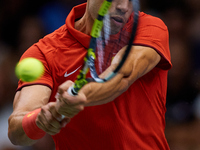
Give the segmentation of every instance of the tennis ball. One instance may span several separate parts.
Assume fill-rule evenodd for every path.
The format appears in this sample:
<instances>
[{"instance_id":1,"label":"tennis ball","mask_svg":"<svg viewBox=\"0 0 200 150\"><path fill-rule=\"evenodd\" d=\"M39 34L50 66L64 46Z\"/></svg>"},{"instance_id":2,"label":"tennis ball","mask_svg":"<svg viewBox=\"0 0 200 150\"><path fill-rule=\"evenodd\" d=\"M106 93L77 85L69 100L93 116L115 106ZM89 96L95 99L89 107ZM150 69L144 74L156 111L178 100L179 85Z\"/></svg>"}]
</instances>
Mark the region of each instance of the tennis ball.
<instances>
[{"instance_id":1,"label":"tennis ball","mask_svg":"<svg viewBox=\"0 0 200 150\"><path fill-rule=\"evenodd\" d=\"M38 79L43 75L44 71L44 67L42 63L42 62L37 59L30 57L28 58L26 58L22 60L16 65L15 72L16 76L20 79L25 82L30 82L34 81Z\"/></svg>"}]
</instances>

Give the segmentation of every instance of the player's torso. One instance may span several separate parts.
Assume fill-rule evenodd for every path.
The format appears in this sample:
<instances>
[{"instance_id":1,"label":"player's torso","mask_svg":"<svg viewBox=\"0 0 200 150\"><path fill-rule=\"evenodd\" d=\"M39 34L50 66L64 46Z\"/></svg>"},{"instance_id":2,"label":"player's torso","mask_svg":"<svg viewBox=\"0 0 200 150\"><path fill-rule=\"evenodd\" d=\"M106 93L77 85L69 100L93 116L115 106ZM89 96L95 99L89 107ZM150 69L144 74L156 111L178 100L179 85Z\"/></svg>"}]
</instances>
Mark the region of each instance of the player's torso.
<instances>
[{"instance_id":1,"label":"player's torso","mask_svg":"<svg viewBox=\"0 0 200 150\"><path fill-rule=\"evenodd\" d=\"M77 40L72 37L70 33L66 33L65 38L61 40L66 44L60 44L56 45L56 47L53 53L52 52L53 58L52 60L49 60L51 65L51 74L53 81L53 90L52 94L51 99L50 101L54 101L55 92L56 92L59 85L68 80L74 81L79 73L79 70L82 68L84 61L83 57L84 58L86 54L87 50L85 47L80 44Z\"/></svg>"},{"instance_id":2,"label":"player's torso","mask_svg":"<svg viewBox=\"0 0 200 150\"><path fill-rule=\"evenodd\" d=\"M161 108L156 112L152 109L148 110L152 105L148 98L148 93L145 93L148 89L142 84L147 80L149 84L148 87L152 85L158 81L158 85L160 84L159 77L153 78L154 73L152 72L150 79L145 78L142 83L139 81L135 84L126 92L119 98L113 102L101 106L89 107L85 108L85 110L81 112L71 120L71 121L61 133L55 136L54 140L57 139L58 145L60 144L67 147L78 150L79 148L84 147L89 150L90 149L112 149L119 150L123 149L130 150L135 147L136 148L144 149L147 146L151 147L153 145L160 142L158 137L154 139L156 136L152 130L150 133L148 129L152 129L152 126L142 121L147 120L152 123L152 115L155 119L158 112ZM54 97L57 90L58 86L67 80L71 80L74 81L79 73L79 71L83 64L83 59L87 51L85 47L79 42L72 37L69 33L66 37L60 40L61 44L57 43L57 47L53 54L53 58L51 61L51 68L54 85L51 100L54 101ZM159 107L163 107L164 102L160 102L163 104L155 104L160 101L152 102L154 108ZM154 88L151 88L153 92L150 96L158 94L158 87L154 86ZM164 144L166 145L164 136L161 130L162 135L161 140L162 138ZM145 144L144 141L144 137L151 139L147 139ZM143 125L148 128L144 131ZM88 141L91 142L91 145L87 145ZM140 95L145 96L142 100ZM151 79L155 79L154 82L150 83L152 81ZM137 133L140 131L139 133L145 133L141 135ZM157 123L161 120L156 120ZM140 145L141 142L145 145ZM143 136L143 135L149 135L150 136ZM62 43L66 43L63 46ZM149 100L146 103L145 100ZM157 128L157 125L153 126ZM146 110L145 112L141 110ZM162 111L162 113L166 110ZM98 148L95 146L99 146ZM162 148L164 149L164 145Z\"/></svg>"},{"instance_id":3,"label":"player's torso","mask_svg":"<svg viewBox=\"0 0 200 150\"><path fill-rule=\"evenodd\" d=\"M103 149L106 150L121 150L144 149L153 150L160 149L164 149L168 150L168 146L164 134L164 125L163 123L165 110L164 105L164 99L158 99L162 91L159 91L161 83L159 81L160 76L154 77L154 74L160 72L156 69L145 77L138 81L134 84L123 94L112 102L103 105L90 107L86 107L85 109L72 119L70 123L63 129L61 133L55 136L56 139L60 139L57 144L70 149L74 149L78 150L82 148L90 150L94 149L99 150ZM151 95L147 92L149 86L152 88ZM87 145L89 140L91 144ZM148 82L145 86L144 82ZM154 84L156 86L150 86ZM77 141L80 144L76 144Z\"/></svg>"}]
</instances>

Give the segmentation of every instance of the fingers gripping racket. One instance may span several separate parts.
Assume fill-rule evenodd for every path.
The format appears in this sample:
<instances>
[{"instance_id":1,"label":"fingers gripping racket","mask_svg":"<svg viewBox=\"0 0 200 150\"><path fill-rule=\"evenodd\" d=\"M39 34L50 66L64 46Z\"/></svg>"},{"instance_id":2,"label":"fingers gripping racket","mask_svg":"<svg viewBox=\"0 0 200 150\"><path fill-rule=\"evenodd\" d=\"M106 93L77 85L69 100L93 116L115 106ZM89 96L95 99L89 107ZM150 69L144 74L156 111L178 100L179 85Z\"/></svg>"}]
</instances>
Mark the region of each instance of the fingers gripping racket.
<instances>
[{"instance_id":1,"label":"fingers gripping racket","mask_svg":"<svg viewBox=\"0 0 200 150\"><path fill-rule=\"evenodd\" d=\"M98 12L98 15L94 22L91 32L91 39L89 47L86 55L84 59L84 65L76 79L73 86L67 90L70 95L77 95L79 90L86 84L91 81L91 78L85 78L90 69L90 74L92 78L92 81L96 82L101 83L105 82L111 79L116 75L123 65L128 56L129 53L133 44L134 38L136 34L137 27L139 15L139 10L140 6L139 4L139 0L123 0L128 2L128 10L126 8L120 8L122 7L117 8L118 3L121 3L120 0L104 0ZM116 69L103 79L97 75L104 71L110 64L112 60L113 55L119 51L123 46L127 46L124 54ZM112 7L112 3L115 3L116 10L113 12L108 9ZM130 17L126 18L124 13L130 12Z\"/></svg>"}]
</instances>

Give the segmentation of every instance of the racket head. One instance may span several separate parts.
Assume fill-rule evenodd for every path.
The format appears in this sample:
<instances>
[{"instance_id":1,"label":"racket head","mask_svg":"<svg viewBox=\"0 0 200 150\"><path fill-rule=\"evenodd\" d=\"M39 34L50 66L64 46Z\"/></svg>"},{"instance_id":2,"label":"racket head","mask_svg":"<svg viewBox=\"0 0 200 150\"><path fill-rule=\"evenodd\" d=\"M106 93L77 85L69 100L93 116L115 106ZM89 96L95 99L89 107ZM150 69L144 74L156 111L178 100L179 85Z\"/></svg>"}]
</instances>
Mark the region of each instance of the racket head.
<instances>
[{"instance_id":1,"label":"racket head","mask_svg":"<svg viewBox=\"0 0 200 150\"><path fill-rule=\"evenodd\" d=\"M138 22L140 6L139 0L121 0L113 0L112 4L109 9L107 14L103 17L103 24L101 30L101 31L95 41L96 46L94 50L96 57L96 62L93 61L90 66L90 72L93 79L97 82L104 82L113 78L121 68L127 58L133 44L134 39L136 34ZM101 79L97 76L101 73L106 70L107 67L110 66L113 57L126 45L126 49L124 54L118 65L115 70L108 75L103 79ZM100 18L99 16L96 18Z\"/></svg>"},{"instance_id":2,"label":"racket head","mask_svg":"<svg viewBox=\"0 0 200 150\"><path fill-rule=\"evenodd\" d=\"M111 79L116 75L123 65L131 49L136 33L139 15L139 8L140 10L139 0L104 0L98 12L98 15L94 22L91 32L91 39L87 54L84 60L84 66L80 72L70 93L73 95L77 95L78 91L89 81L93 81L101 83ZM126 45L126 49L124 55L115 70L103 79L99 78L99 74L106 70L110 65L113 57ZM92 79L86 79L88 71L88 67L89 68Z\"/></svg>"}]
</instances>

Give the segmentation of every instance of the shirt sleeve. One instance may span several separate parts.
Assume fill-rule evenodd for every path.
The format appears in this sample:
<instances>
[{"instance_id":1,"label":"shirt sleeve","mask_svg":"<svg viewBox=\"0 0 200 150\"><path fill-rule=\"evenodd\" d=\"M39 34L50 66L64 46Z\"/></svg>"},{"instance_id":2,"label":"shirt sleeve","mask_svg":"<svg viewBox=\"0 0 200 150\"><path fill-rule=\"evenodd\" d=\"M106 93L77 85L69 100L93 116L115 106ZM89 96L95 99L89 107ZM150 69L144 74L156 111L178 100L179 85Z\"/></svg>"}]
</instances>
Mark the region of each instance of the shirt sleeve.
<instances>
[{"instance_id":1,"label":"shirt sleeve","mask_svg":"<svg viewBox=\"0 0 200 150\"><path fill-rule=\"evenodd\" d=\"M142 13L140 13L140 17L138 25L138 28L136 33L136 37L134 41L134 45L140 45L150 47L157 51L157 53L161 56L161 60L157 66L158 67L164 70L168 70L171 69L172 65L171 63L171 59L169 47L169 35L167 27L162 20L156 17Z\"/></svg>"},{"instance_id":2,"label":"shirt sleeve","mask_svg":"<svg viewBox=\"0 0 200 150\"><path fill-rule=\"evenodd\" d=\"M48 67L50 66L49 63L48 63L46 58L44 52L41 51L37 45L38 44L35 44L32 46L24 52L25 53L21 56L20 60L24 59L25 58L31 57L35 58L39 60L43 63L45 70L45 71L42 77L35 81L31 82L24 82L21 80L19 80L18 84L17 91L21 90L23 87L31 85L43 85L47 86L52 89L53 85L53 80L51 74L51 69Z\"/></svg>"}]
</instances>

